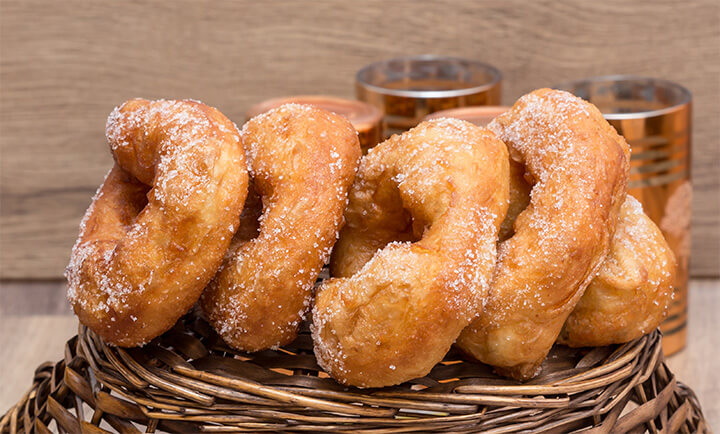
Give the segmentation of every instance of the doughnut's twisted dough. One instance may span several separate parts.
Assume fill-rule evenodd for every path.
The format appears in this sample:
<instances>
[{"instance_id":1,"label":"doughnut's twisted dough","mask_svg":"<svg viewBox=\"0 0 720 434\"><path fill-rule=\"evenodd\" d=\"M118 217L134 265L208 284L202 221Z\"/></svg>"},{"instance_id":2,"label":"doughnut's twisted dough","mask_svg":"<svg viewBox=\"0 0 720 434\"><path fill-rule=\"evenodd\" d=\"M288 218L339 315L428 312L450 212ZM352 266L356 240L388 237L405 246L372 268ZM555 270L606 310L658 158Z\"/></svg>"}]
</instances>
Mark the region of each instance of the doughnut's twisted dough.
<instances>
[{"instance_id":1,"label":"doughnut's twisted dough","mask_svg":"<svg viewBox=\"0 0 720 434\"><path fill-rule=\"evenodd\" d=\"M427 374L443 357L464 327L481 311L496 258L497 231L506 211L508 198L508 164L506 147L491 132L463 121L440 119L422 123L404 134L393 137L369 151L362 161L358 176L351 190L345 225L332 258L332 274L340 277L325 281L319 289L313 314L313 335L318 363L339 382L360 387L376 387L396 384Z\"/></svg>"},{"instance_id":2,"label":"doughnut's twisted dough","mask_svg":"<svg viewBox=\"0 0 720 434\"><path fill-rule=\"evenodd\" d=\"M241 220L241 226L221 270L202 296L202 307L212 325L230 346L245 351L257 351L286 344L295 339L300 324L310 306L313 285L321 268L327 261L341 226L349 188L353 181L361 153L356 131L344 117L314 107L292 104L287 104L251 119L243 127L242 138L249 161L253 190ZM263 210L259 218L260 199Z\"/></svg>"},{"instance_id":3,"label":"doughnut's twisted dough","mask_svg":"<svg viewBox=\"0 0 720 434\"><path fill-rule=\"evenodd\" d=\"M236 228L247 190L247 176L245 158L236 126L215 109L193 101L149 101L137 99L126 102L110 115L107 125L107 135L116 163L100 188L86 214L66 272L68 280L68 297L81 322L100 335L106 342L121 346L139 346L170 328L197 300L219 266Z\"/></svg>"},{"instance_id":4,"label":"doughnut's twisted dough","mask_svg":"<svg viewBox=\"0 0 720 434\"><path fill-rule=\"evenodd\" d=\"M532 377L558 336L565 321L607 254L621 204L624 200L629 164L629 149L625 141L605 120L594 106L566 92L540 89L522 97L509 111L495 119L489 126L506 144L513 159L524 166L532 188L530 203L515 221L513 236L500 244L497 264L487 306L478 319L460 335L457 345L481 361L495 366L499 373L519 379Z\"/></svg>"}]
</instances>

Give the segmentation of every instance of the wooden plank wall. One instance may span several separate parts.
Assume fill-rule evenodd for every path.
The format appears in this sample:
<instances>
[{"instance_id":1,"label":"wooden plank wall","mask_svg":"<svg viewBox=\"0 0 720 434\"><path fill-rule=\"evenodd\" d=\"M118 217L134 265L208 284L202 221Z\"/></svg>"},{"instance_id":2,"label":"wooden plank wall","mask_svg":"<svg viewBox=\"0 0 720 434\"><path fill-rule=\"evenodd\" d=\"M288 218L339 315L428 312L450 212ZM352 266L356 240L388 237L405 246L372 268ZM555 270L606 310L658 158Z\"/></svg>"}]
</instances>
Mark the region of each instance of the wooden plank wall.
<instances>
[{"instance_id":1,"label":"wooden plank wall","mask_svg":"<svg viewBox=\"0 0 720 434\"><path fill-rule=\"evenodd\" d=\"M496 0L486 1L335 1L293 2L168 0L152 2L127 1L101 2L38 0L2 0L0 7L0 127L2 195L0 245L0 277L16 279L60 278L82 214L112 161L104 141L104 121L113 106L131 97L195 98L217 107L239 123L248 106L265 98L298 93L322 93L352 97L354 72L368 62L401 55L431 53L469 57L492 63L504 71L504 101L508 103L533 88L592 75L627 73L662 77L682 83L694 92L694 202L692 275L717 277L720 267L720 177L717 167L720 156L720 47L719 4L717 0L680 2L673 0L630 2L619 0L601 2Z\"/></svg>"}]
</instances>

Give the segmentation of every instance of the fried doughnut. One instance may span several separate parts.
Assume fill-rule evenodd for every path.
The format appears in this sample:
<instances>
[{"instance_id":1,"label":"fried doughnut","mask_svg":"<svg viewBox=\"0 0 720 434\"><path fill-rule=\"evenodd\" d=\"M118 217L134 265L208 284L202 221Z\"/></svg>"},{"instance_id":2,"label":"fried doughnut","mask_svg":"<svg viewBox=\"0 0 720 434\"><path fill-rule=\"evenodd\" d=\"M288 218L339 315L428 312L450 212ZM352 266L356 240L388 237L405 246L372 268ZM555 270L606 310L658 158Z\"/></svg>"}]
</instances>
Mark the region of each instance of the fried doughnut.
<instances>
[{"instance_id":1,"label":"fried doughnut","mask_svg":"<svg viewBox=\"0 0 720 434\"><path fill-rule=\"evenodd\" d=\"M356 131L345 118L318 108L294 104L287 104L249 120L242 129L242 138L248 158L253 190L241 220L241 226L221 270L202 295L201 306L209 321L229 346L244 351L257 351L283 345L295 339L300 324L310 306L313 286L321 268L327 261L343 221L342 214L347 201L347 192L354 178L361 153Z\"/></svg>"},{"instance_id":2,"label":"fried doughnut","mask_svg":"<svg viewBox=\"0 0 720 434\"><path fill-rule=\"evenodd\" d=\"M506 212L508 197L508 157L505 145L489 131L466 122L452 119L426 121L400 136L394 136L369 151L362 161L345 213L346 223L332 257L331 272L339 277L324 281L319 288L313 312L312 330L316 357L320 366L339 382L360 387L377 387L396 384L427 374L444 356L461 331L481 311L496 258L496 239L499 226Z\"/></svg>"},{"instance_id":3,"label":"fried doughnut","mask_svg":"<svg viewBox=\"0 0 720 434\"><path fill-rule=\"evenodd\" d=\"M235 125L215 109L195 101L150 101L138 99L129 101L114 110L108 119L106 133L116 163L99 189L80 226L80 234L66 271L69 300L79 320L109 343L125 347L142 345L172 327L179 318L191 308L219 267L238 223L246 193L248 176L239 134Z\"/></svg>"},{"instance_id":4,"label":"fried doughnut","mask_svg":"<svg viewBox=\"0 0 720 434\"><path fill-rule=\"evenodd\" d=\"M566 92L541 89L521 97L509 111L495 119L489 126L507 145L512 159L525 166L525 175L532 187L530 204L516 218L513 236L500 244L497 264L487 306L477 320L462 333L458 341L459 347L481 361L494 366L499 373L522 380L532 377L557 338L566 319L597 272L608 251L620 208L625 196L629 162L629 149L625 141L604 119L596 107Z\"/></svg>"},{"instance_id":5,"label":"fried doughnut","mask_svg":"<svg viewBox=\"0 0 720 434\"><path fill-rule=\"evenodd\" d=\"M659 229L643 212L641 204L633 197L628 195L623 203L615 232L611 241L609 254L605 258L598 274L592 281L568 318L557 342L575 347L608 345L628 342L650 332L657 327L665 316L672 298L672 287L676 265L673 254ZM517 217L527 206L530 200L530 185L523 179L524 167L510 160L510 203L507 215L501 227L500 240L504 240L512 236L514 223Z\"/></svg>"},{"instance_id":6,"label":"fried doughnut","mask_svg":"<svg viewBox=\"0 0 720 434\"><path fill-rule=\"evenodd\" d=\"M620 218L611 245L610 252L603 263L598 275L591 283L567 320L557 342L575 347L608 345L628 342L654 330L666 315L672 296L676 259L659 229L643 212L641 204L629 194L620 210Z\"/></svg>"}]
</instances>

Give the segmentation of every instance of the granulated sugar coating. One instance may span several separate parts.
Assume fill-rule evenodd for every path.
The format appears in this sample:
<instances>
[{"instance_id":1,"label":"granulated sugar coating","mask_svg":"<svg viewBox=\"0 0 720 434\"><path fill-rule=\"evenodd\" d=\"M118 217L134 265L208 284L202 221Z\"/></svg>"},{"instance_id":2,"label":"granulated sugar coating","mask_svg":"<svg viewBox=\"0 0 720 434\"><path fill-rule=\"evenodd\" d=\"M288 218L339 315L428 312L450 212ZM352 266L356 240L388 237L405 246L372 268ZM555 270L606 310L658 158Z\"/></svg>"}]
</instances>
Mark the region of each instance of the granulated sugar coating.
<instances>
[{"instance_id":1,"label":"granulated sugar coating","mask_svg":"<svg viewBox=\"0 0 720 434\"><path fill-rule=\"evenodd\" d=\"M312 329L318 363L335 379L346 384L362 387L387 386L423 376L442 359L461 331L482 310L496 258L497 233L508 204L508 157L506 147L491 132L460 120L438 119L422 124L371 149L363 159L350 195L345 215L346 222L331 259L331 273L335 278L325 281L319 288L313 315Z\"/></svg>"},{"instance_id":2,"label":"granulated sugar coating","mask_svg":"<svg viewBox=\"0 0 720 434\"><path fill-rule=\"evenodd\" d=\"M149 101L137 99L129 101L114 110L108 118L106 133L116 163L99 189L81 224L79 238L73 249L66 273L68 280L68 298L80 320L109 343L124 346L139 346L170 328L197 300L219 266L237 224L247 190L247 170L239 135L235 125L215 109L193 101Z\"/></svg>"},{"instance_id":3,"label":"granulated sugar coating","mask_svg":"<svg viewBox=\"0 0 720 434\"><path fill-rule=\"evenodd\" d=\"M229 346L246 351L257 351L280 346L293 341L312 301L312 289L322 266L326 264L343 222L342 214L347 202L347 193L356 172L361 153L356 131L345 118L311 106L287 104L251 119L243 126L242 135L252 180L252 192L241 221L241 225L221 270L202 296L202 307L209 321Z\"/></svg>"},{"instance_id":4,"label":"granulated sugar coating","mask_svg":"<svg viewBox=\"0 0 720 434\"><path fill-rule=\"evenodd\" d=\"M526 176L532 184L529 205L519 215L514 224L514 235L499 245L498 259L487 307L477 320L457 340L460 347L480 360L496 367L499 372L521 380L532 377L556 339L563 324L606 256L620 206L624 199L629 165L629 149L626 143L606 121L594 106L566 92L540 89L522 97L509 111L495 119L489 126L507 145L512 159L524 166Z\"/></svg>"},{"instance_id":5,"label":"granulated sugar coating","mask_svg":"<svg viewBox=\"0 0 720 434\"><path fill-rule=\"evenodd\" d=\"M619 221L611 243L610 252L603 263L597 276L590 284L565 324L559 338L559 342L575 347L600 346L628 342L654 330L665 316L672 299L676 265L673 254L659 229L643 212L641 204L631 196L627 196L621 209Z\"/></svg>"}]
</instances>

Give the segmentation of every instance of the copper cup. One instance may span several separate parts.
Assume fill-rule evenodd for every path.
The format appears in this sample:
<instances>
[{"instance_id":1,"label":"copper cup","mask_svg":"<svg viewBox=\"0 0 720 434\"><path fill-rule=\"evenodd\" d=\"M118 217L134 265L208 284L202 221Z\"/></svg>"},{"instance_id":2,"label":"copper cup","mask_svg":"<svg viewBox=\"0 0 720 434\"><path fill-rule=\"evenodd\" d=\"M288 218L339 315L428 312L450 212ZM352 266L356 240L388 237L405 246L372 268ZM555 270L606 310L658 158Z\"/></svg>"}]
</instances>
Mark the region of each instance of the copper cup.
<instances>
[{"instance_id":1,"label":"copper cup","mask_svg":"<svg viewBox=\"0 0 720 434\"><path fill-rule=\"evenodd\" d=\"M632 148L630 181L628 187L628 193L636 197L643 205L646 213L660 228L675 254L678 265L674 299L668 316L661 326L664 336L663 347L666 354L673 354L686 345L688 270L690 250L690 225L692 189L690 179L691 137L691 94L687 89L673 82L649 78L629 76L606 76L587 79L559 85L558 88L567 90L597 106L606 118L626 139Z\"/></svg>"},{"instance_id":2,"label":"copper cup","mask_svg":"<svg viewBox=\"0 0 720 434\"><path fill-rule=\"evenodd\" d=\"M344 99L330 96L312 95L295 96L275 98L264 101L253 106L245 113L246 120L285 104L291 103L311 105L345 116L352 124L358 132L360 143L364 154L383 139L382 126L382 113L372 105L360 101Z\"/></svg>"},{"instance_id":3,"label":"copper cup","mask_svg":"<svg viewBox=\"0 0 720 434\"><path fill-rule=\"evenodd\" d=\"M440 111L431 114L425 117L426 120L441 118L454 118L467 121L481 127L485 127L496 117L510 109L510 107L504 106L478 106L476 107L465 107Z\"/></svg>"},{"instance_id":4,"label":"copper cup","mask_svg":"<svg viewBox=\"0 0 720 434\"><path fill-rule=\"evenodd\" d=\"M358 99L369 103L381 110L383 114L385 137L412 128L430 113L453 108L468 106L499 105L501 96L501 72L492 66L484 63L458 58L423 55L419 56L392 59L373 63L359 70L356 76L356 94Z\"/></svg>"}]
</instances>

